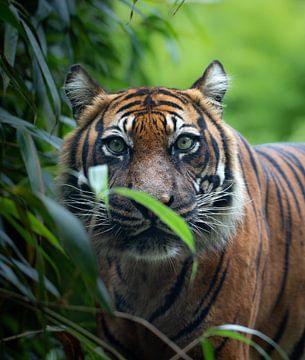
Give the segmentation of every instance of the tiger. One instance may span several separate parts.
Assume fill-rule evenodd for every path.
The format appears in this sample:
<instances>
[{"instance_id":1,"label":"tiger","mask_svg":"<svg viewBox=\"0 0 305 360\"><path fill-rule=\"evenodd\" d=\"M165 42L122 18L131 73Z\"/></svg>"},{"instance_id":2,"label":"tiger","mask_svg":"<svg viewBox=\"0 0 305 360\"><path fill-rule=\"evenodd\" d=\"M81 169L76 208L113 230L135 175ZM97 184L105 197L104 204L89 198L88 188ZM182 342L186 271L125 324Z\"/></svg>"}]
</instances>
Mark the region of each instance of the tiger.
<instances>
[{"instance_id":1,"label":"tiger","mask_svg":"<svg viewBox=\"0 0 305 360\"><path fill-rule=\"evenodd\" d=\"M163 87L137 87L115 92L107 92L79 65L72 66L66 78L64 89L78 125L65 137L60 160L60 194L66 207L79 217L87 228L99 261L100 273L116 311L142 319L166 336L169 341L185 351L186 359L204 359L198 339L209 328L225 324L237 324L262 332L284 349L291 360L305 359L305 143L275 143L253 146L241 135L224 121L223 98L230 84L230 79L221 63L215 59L206 69L201 77L187 90ZM168 343L138 322L100 313L97 317L98 336L109 344L127 359L162 360L179 357ZM149 209L132 200L111 192L108 206L101 200L97 200L88 184L88 168L106 164L109 172L109 188L123 187L146 193L171 209L185 220L193 234L198 262L197 274L192 278L192 254L184 242ZM212 340L217 360L236 360L259 359L261 355L248 344L226 337L216 337ZM281 358L272 346L252 336L272 359Z\"/></svg>"}]
</instances>

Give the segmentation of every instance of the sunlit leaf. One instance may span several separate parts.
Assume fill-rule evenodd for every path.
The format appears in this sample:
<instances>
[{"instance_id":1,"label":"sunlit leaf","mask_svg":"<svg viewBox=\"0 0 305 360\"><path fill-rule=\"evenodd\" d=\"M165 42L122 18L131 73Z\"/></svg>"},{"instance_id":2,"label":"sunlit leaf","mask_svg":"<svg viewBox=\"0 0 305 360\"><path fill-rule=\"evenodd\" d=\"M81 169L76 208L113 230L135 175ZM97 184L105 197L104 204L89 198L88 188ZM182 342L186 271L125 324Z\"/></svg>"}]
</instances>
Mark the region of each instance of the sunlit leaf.
<instances>
[{"instance_id":1,"label":"sunlit leaf","mask_svg":"<svg viewBox=\"0 0 305 360\"><path fill-rule=\"evenodd\" d=\"M106 195L108 192L108 169L107 165L97 165L99 166L94 166L89 168L88 172L88 176L89 182L91 188L94 192L96 197L99 199L103 199Z\"/></svg>"},{"instance_id":2,"label":"sunlit leaf","mask_svg":"<svg viewBox=\"0 0 305 360\"><path fill-rule=\"evenodd\" d=\"M210 336L223 336L232 338L241 341L250 345L256 349L266 360L271 360L270 356L257 344L252 340L245 336L239 333L240 332L252 335L252 336L256 336L263 340L272 346L284 360L289 360L287 354L283 351L279 345L275 343L272 339L267 336L259 331L239 325L233 324L226 324L208 329L203 336L209 337Z\"/></svg>"},{"instance_id":3,"label":"sunlit leaf","mask_svg":"<svg viewBox=\"0 0 305 360\"><path fill-rule=\"evenodd\" d=\"M215 353L214 348L212 344L207 338L203 338L202 342L201 340L201 345L204 357L205 360L214 360L215 358Z\"/></svg>"}]
</instances>

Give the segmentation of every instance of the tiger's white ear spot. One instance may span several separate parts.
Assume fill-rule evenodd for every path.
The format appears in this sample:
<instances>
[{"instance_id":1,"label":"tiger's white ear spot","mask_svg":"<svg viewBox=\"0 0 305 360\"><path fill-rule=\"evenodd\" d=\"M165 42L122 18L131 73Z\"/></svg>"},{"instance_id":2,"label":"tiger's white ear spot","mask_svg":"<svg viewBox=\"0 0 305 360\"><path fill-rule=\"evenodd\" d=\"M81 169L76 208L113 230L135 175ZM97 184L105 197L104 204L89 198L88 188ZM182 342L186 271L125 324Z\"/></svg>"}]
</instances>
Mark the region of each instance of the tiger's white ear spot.
<instances>
[{"instance_id":1,"label":"tiger's white ear spot","mask_svg":"<svg viewBox=\"0 0 305 360\"><path fill-rule=\"evenodd\" d=\"M209 65L203 74L201 78L200 78L193 84L192 88L198 88L207 99L213 104L217 107L222 107L223 98L229 86L229 78L226 73L221 63L217 59Z\"/></svg>"},{"instance_id":2,"label":"tiger's white ear spot","mask_svg":"<svg viewBox=\"0 0 305 360\"><path fill-rule=\"evenodd\" d=\"M73 65L70 70L66 77L64 88L65 94L69 100L72 106L73 114L77 119L87 105L91 104L94 97L101 93L104 93L104 91L95 80L92 79L82 66L78 65Z\"/></svg>"}]
</instances>

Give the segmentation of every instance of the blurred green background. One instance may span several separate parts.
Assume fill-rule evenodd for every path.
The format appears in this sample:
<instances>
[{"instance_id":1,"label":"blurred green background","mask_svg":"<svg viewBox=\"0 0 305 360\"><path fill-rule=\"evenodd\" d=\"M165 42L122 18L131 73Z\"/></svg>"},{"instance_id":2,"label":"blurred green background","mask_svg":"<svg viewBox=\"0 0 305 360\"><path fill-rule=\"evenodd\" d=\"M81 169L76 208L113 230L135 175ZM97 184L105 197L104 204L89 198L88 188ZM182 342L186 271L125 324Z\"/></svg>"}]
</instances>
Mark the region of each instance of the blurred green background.
<instances>
[{"instance_id":1,"label":"blurred green background","mask_svg":"<svg viewBox=\"0 0 305 360\"><path fill-rule=\"evenodd\" d=\"M305 141L305 2L300 0L222 0L174 0L170 1L126 0L0 0L0 72L2 82L0 88L0 311L0 359L64 359L63 351L56 335L64 330L78 338L89 359L108 359L101 349L104 345L95 336L95 319L96 303L105 310L109 304L106 292L98 278L97 262L90 246L90 242L79 221L53 200L57 198L55 179L58 172L58 157L63 137L76 125L62 88L65 76L70 66L75 63L82 63L91 75L111 92L128 87L145 85L187 88L197 79L212 60L219 59L232 78L231 88L225 99L225 120L244 135L252 143L279 141Z\"/></svg>"}]
</instances>

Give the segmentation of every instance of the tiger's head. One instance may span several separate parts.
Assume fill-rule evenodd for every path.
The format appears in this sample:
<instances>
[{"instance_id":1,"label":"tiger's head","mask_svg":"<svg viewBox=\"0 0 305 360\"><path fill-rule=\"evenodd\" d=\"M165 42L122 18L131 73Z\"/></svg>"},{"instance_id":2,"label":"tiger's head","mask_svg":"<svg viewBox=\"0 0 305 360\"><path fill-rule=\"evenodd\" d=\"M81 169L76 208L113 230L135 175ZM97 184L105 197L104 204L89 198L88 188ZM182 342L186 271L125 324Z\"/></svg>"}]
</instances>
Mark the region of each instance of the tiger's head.
<instances>
[{"instance_id":1,"label":"tiger's head","mask_svg":"<svg viewBox=\"0 0 305 360\"><path fill-rule=\"evenodd\" d=\"M162 202L184 218L193 231L199 253L206 250L223 248L232 236L242 215L243 201L243 184L238 163L237 149L233 132L222 120L222 101L228 86L228 78L223 67L218 61L214 61L208 67L200 79L189 89L183 91L161 87L145 87L133 88L113 93L106 93L79 64L72 67L66 79L65 92L71 103L77 126L65 140L62 152L61 163L62 167L60 184L62 197L66 206L78 215L89 229L96 250L105 254L119 255L123 253L137 259L156 260L166 259L188 251L184 243L152 213L137 203L117 195L110 195L109 211L100 200L98 203L88 185L88 167L106 163L109 170L109 187L124 187L145 192Z\"/></svg>"}]
</instances>

